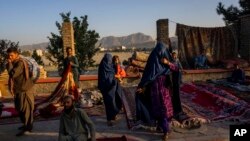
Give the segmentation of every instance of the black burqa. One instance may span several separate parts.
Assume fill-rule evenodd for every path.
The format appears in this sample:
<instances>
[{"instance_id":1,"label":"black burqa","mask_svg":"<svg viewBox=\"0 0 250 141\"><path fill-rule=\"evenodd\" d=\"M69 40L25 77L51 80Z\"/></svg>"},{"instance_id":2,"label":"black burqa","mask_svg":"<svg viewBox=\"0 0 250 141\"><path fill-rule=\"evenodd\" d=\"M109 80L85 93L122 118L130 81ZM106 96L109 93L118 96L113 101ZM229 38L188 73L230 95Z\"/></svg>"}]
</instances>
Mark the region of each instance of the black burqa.
<instances>
[{"instance_id":1,"label":"black burqa","mask_svg":"<svg viewBox=\"0 0 250 141\"><path fill-rule=\"evenodd\" d=\"M118 81L115 77L115 71L113 67L112 60L112 55L108 53L106 53L103 58L99 66L98 73L98 87L101 92L103 96L106 112L108 122L109 121L115 119L115 117L119 112L122 106L121 97L120 99L122 93L122 89Z\"/></svg>"}]
</instances>

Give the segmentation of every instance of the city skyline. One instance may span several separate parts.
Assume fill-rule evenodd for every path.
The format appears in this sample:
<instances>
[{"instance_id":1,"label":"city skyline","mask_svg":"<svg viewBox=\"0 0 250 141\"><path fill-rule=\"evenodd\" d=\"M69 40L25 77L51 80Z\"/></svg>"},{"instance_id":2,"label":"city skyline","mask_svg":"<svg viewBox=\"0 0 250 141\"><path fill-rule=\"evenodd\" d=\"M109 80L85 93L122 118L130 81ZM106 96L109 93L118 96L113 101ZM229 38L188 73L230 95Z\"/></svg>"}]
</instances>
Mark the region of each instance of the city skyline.
<instances>
[{"instance_id":1,"label":"city skyline","mask_svg":"<svg viewBox=\"0 0 250 141\"><path fill-rule=\"evenodd\" d=\"M169 19L170 21L169 25L170 37L174 36L175 32L175 22L193 26L212 27L225 26L221 16L216 13L216 9L218 2L222 2L227 7L232 4L238 7L238 0L211 0L207 1L201 0L180 0L176 1L172 0L159 0L156 2L152 0L135 0L137 1L130 0L124 1L108 0L102 1L98 0L86 1L77 0L71 1L67 0L55 1L51 1L47 0L39 1L25 0L27 1L9 0L0 2L0 14L2 18L0 25L0 39L7 39L15 42L19 41L20 45L34 44L43 42L47 42L51 32L58 33L55 23L57 21L61 22L60 12L71 12L71 18L88 15L89 30L95 30L99 33L101 38L108 36L125 36L139 32L152 36L155 40L156 34L156 21L159 19Z\"/></svg>"}]
</instances>

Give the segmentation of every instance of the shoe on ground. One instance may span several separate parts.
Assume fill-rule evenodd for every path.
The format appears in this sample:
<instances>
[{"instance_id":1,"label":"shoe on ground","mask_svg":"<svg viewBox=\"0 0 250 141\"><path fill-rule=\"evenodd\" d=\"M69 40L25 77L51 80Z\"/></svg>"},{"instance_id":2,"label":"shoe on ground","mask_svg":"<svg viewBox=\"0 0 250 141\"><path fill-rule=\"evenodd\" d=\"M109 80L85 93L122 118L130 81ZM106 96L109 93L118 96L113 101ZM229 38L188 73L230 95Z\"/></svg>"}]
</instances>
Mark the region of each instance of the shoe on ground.
<instances>
[{"instance_id":1,"label":"shoe on ground","mask_svg":"<svg viewBox=\"0 0 250 141\"><path fill-rule=\"evenodd\" d=\"M24 130L25 126L23 125L19 127L18 126L18 130Z\"/></svg>"},{"instance_id":2,"label":"shoe on ground","mask_svg":"<svg viewBox=\"0 0 250 141\"><path fill-rule=\"evenodd\" d=\"M25 135L26 130L25 132L25 130L22 130L16 134L17 137Z\"/></svg>"},{"instance_id":3,"label":"shoe on ground","mask_svg":"<svg viewBox=\"0 0 250 141\"><path fill-rule=\"evenodd\" d=\"M109 127L114 126L114 123L111 121L107 121L107 126L111 126Z\"/></svg>"},{"instance_id":4,"label":"shoe on ground","mask_svg":"<svg viewBox=\"0 0 250 141\"><path fill-rule=\"evenodd\" d=\"M162 141L167 141L169 137L169 133L165 133L163 136Z\"/></svg>"},{"instance_id":5,"label":"shoe on ground","mask_svg":"<svg viewBox=\"0 0 250 141\"><path fill-rule=\"evenodd\" d=\"M26 127L23 125L24 126L20 126L18 129L18 130L22 130L32 132L33 126Z\"/></svg>"},{"instance_id":6,"label":"shoe on ground","mask_svg":"<svg viewBox=\"0 0 250 141\"><path fill-rule=\"evenodd\" d=\"M117 119L118 121L118 116L116 115L112 120L116 121Z\"/></svg>"}]
</instances>

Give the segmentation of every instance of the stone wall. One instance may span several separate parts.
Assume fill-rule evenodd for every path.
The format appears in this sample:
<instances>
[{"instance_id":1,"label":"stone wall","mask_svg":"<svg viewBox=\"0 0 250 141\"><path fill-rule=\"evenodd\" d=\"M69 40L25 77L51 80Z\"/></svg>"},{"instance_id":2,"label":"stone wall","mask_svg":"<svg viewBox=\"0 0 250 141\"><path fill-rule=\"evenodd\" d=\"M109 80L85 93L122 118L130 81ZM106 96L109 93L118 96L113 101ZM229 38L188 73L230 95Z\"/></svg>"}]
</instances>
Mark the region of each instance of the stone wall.
<instances>
[{"instance_id":1,"label":"stone wall","mask_svg":"<svg viewBox=\"0 0 250 141\"><path fill-rule=\"evenodd\" d=\"M168 19L159 19L159 21L158 19L156 23L157 25L157 39L160 41L164 42L164 43L169 45L169 24Z\"/></svg>"},{"instance_id":2,"label":"stone wall","mask_svg":"<svg viewBox=\"0 0 250 141\"><path fill-rule=\"evenodd\" d=\"M66 54L66 48L68 47L72 48L73 55L75 55L75 49L74 36L74 32L72 24L69 22L66 22L62 23L62 31L63 45L64 57L68 56Z\"/></svg>"},{"instance_id":3,"label":"stone wall","mask_svg":"<svg viewBox=\"0 0 250 141\"><path fill-rule=\"evenodd\" d=\"M186 72L183 76L183 82L187 82L200 81L212 80L230 77L232 73L232 70L218 69L209 69L207 70L185 70ZM50 94L54 91L60 80L59 76L58 78L50 78L42 79L38 80L38 82L34 87L31 92L37 95L46 94ZM86 76L82 75L80 79L80 87L83 89L96 89L97 87L98 77L95 75L90 76ZM121 85L126 86L137 86L140 80L140 78L132 77L126 77L128 78L124 78L124 83ZM7 82L6 81L4 82L0 82L0 89L4 97L10 97L10 95L8 92L7 86ZM246 75L250 76L250 68L246 68L245 71Z\"/></svg>"},{"instance_id":4,"label":"stone wall","mask_svg":"<svg viewBox=\"0 0 250 141\"><path fill-rule=\"evenodd\" d=\"M249 61L250 61L250 15L248 15L240 17L240 29L241 27L240 34L240 53L242 57L243 58Z\"/></svg>"},{"instance_id":5,"label":"stone wall","mask_svg":"<svg viewBox=\"0 0 250 141\"><path fill-rule=\"evenodd\" d=\"M50 78L42 79L38 80L38 81L32 89L31 92L35 94L36 95L46 94L50 94L54 91L60 80L59 76L58 78ZM80 88L85 89L97 89L98 79L97 81L97 76L92 77L94 78L88 79L84 79L80 80ZM7 97L11 97L11 96L8 90L7 81L0 81L0 90L2 94L2 96ZM131 86L136 85L139 83L140 79L136 78L124 78L123 81L124 83L121 85L127 86L127 85Z\"/></svg>"}]
</instances>

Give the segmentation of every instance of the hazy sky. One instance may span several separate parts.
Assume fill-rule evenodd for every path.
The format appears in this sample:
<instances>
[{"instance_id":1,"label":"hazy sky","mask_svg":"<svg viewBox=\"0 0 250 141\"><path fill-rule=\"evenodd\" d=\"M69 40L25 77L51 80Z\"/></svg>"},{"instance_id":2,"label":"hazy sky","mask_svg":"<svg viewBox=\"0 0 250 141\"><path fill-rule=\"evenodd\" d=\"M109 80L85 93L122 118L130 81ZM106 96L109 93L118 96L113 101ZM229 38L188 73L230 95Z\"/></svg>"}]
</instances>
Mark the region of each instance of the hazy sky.
<instances>
[{"instance_id":1,"label":"hazy sky","mask_svg":"<svg viewBox=\"0 0 250 141\"><path fill-rule=\"evenodd\" d=\"M156 35L156 21L159 19L163 19L167 18L173 21L187 25L211 27L220 26L224 26L224 22L222 21L222 17L217 15L216 10L217 5L220 1L227 6L232 4L238 6L238 0L0 0L0 39L7 39L15 42L19 41L21 45L31 44L35 43L48 42L48 36L50 36L50 32L58 33L55 23L57 21L62 21L59 13L71 11L71 17L77 16L88 15L89 29L94 29L99 33L101 37L110 36L125 36L132 33L141 32L152 36L154 39ZM170 36L174 36L175 32L175 24L170 22Z\"/></svg>"}]
</instances>

